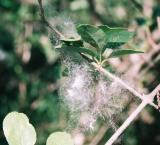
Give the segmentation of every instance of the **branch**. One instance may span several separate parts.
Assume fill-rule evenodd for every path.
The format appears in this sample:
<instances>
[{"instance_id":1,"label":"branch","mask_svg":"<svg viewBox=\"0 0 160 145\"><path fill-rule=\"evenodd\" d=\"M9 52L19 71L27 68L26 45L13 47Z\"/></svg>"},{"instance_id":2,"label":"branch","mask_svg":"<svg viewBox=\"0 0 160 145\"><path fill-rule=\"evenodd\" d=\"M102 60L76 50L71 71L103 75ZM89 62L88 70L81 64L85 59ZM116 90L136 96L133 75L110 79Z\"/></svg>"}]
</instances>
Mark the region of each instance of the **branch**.
<instances>
[{"instance_id":1,"label":"branch","mask_svg":"<svg viewBox=\"0 0 160 145\"><path fill-rule=\"evenodd\" d=\"M48 22L45 16L44 11L42 4L42 0L38 0L39 5L40 9L40 15L43 22L53 31L57 34L58 34L60 38L65 38L65 36L54 27L49 23L49 20Z\"/></svg>"},{"instance_id":2,"label":"branch","mask_svg":"<svg viewBox=\"0 0 160 145\"><path fill-rule=\"evenodd\" d=\"M127 119L119 128L112 136L106 143L105 145L112 145L123 132L131 123L143 109L148 103L149 102L145 99L146 100L143 100L139 106L137 108Z\"/></svg>"},{"instance_id":3,"label":"branch","mask_svg":"<svg viewBox=\"0 0 160 145\"><path fill-rule=\"evenodd\" d=\"M149 95L143 95L136 91L136 90L129 86L122 80L108 71L97 64L96 63L92 63L93 66L101 73L102 73L107 76L114 80L114 81L118 83L128 90L133 94L138 97L142 100L147 99L149 104L155 108L158 109L158 106L153 103L152 100L151 100L148 98L146 97Z\"/></svg>"},{"instance_id":4,"label":"branch","mask_svg":"<svg viewBox=\"0 0 160 145\"><path fill-rule=\"evenodd\" d=\"M106 143L105 145L112 145L123 132L131 123L138 115L149 102L147 101L149 100L153 101L153 100L156 95L160 90L160 84L149 94L144 96L146 96L146 97L136 109L126 120L119 128Z\"/></svg>"},{"instance_id":5,"label":"branch","mask_svg":"<svg viewBox=\"0 0 160 145\"><path fill-rule=\"evenodd\" d=\"M160 83L150 94L146 95L142 95L135 90L129 86L119 78L115 76L111 73L95 63L92 63L92 64L99 72L104 74L104 75L109 77L115 81L120 84L136 96L140 98L141 100L142 98L142 102L141 103L136 109L126 120L112 136L106 143L105 145L112 145L123 132L131 123L138 115L143 109L147 104L149 104L153 106L154 108L158 109L158 106L153 103L153 100L154 98L160 90Z\"/></svg>"}]
</instances>

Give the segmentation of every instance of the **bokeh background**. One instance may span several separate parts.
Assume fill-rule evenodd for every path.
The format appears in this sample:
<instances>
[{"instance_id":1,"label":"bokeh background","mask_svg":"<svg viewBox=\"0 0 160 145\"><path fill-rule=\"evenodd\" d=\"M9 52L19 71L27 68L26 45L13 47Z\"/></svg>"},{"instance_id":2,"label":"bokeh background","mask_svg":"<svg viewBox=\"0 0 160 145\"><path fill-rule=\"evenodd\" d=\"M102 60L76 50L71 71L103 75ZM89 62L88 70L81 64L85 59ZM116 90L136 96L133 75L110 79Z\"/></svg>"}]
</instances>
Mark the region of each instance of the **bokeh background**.
<instances>
[{"instance_id":1,"label":"bokeh background","mask_svg":"<svg viewBox=\"0 0 160 145\"><path fill-rule=\"evenodd\" d=\"M50 40L50 34L48 30L40 20L38 4L36 0L0 0L0 145L8 145L4 137L2 127L2 122L6 114L12 111L17 111L26 113L29 118L31 123L35 126L37 133L37 145L41 145L45 144L47 137L51 132L64 130L67 126L68 110L61 105L58 92L61 68L60 60ZM109 62L112 68L118 73L123 74L123 73L127 74L129 80L132 80L135 88L141 92L150 92L160 81L160 19L157 17L160 16L160 0L43 0L46 17L52 22L55 16L61 18L65 21L72 20L76 23L105 24L111 27L117 27L115 26L125 27L135 31L136 34L133 40L127 47L145 51L145 53L140 55L133 55L111 60ZM160 145L160 113L153 108L148 106L139 116L132 125L130 125L116 144L129 145ZM85 144L88 145L103 145L114 131L112 128L108 128L107 124L100 123L94 132L78 132L75 130L71 133L79 145ZM118 124L121 124L140 101L131 99L118 120Z\"/></svg>"}]
</instances>

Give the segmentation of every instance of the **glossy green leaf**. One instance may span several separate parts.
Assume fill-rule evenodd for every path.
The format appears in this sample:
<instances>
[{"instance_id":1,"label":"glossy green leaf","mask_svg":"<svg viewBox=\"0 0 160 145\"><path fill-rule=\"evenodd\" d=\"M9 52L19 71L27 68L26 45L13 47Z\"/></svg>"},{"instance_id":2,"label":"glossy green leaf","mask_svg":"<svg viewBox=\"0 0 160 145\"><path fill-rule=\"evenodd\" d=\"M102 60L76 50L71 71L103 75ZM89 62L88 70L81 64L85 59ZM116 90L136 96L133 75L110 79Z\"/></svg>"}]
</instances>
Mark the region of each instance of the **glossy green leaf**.
<instances>
[{"instance_id":1,"label":"glossy green leaf","mask_svg":"<svg viewBox=\"0 0 160 145\"><path fill-rule=\"evenodd\" d=\"M98 50L100 50L100 49L102 46L104 42L104 33L97 27L87 24L81 24L83 25L79 25L77 28L78 32L81 36L84 41L88 43L94 47Z\"/></svg>"},{"instance_id":2,"label":"glossy green leaf","mask_svg":"<svg viewBox=\"0 0 160 145\"><path fill-rule=\"evenodd\" d=\"M103 25L96 27L91 25L85 24L78 26L77 31L78 29L78 32L81 36L83 40L91 45L96 48L100 48L97 50L102 50L104 53L104 51L106 48L110 48L115 49L113 48L118 48L122 45L126 43L133 38L134 34L133 32L129 32L127 29L123 28L111 28L105 25Z\"/></svg>"},{"instance_id":3,"label":"glossy green leaf","mask_svg":"<svg viewBox=\"0 0 160 145\"><path fill-rule=\"evenodd\" d=\"M80 53L87 54L85 55L90 55L92 57L96 57L97 55L95 52L89 49L82 47L77 47L79 48L75 48L77 52L78 51Z\"/></svg>"},{"instance_id":4,"label":"glossy green leaf","mask_svg":"<svg viewBox=\"0 0 160 145\"><path fill-rule=\"evenodd\" d=\"M105 33L106 41L106 46L104 47L109 48L117 48L122 45L126 43L133 38L134 34L134 32L129 32L127 29L123 28L111 28L105 25L102 25L98 27Z\"/></svg>"},{"instance_id":5,"label":"glossy green leaf","mask_svg":"<svg viewBox=\"0 0 160 145\"><path fill-rule=\"evenodd\" d=\"M74 145L74 143L71 137L71 135L65 132L56 132L54 133L53 133L48 137L46 145Z\"/></svg>"},{"instance_id":6,"label":"glossy green leaf","mask_svg":"<svg viewBox=\"0 0 160 145\"><path fill-rule=\"evenodd\" d=\"M120 49L118 50L114 50L109 57L111 58L115 57L119 57L124 55L135 54L140 53L144 53L145 52L136 50L124 49Z\"/></svg>"},{"instance_id":7,"label":"glossy green leaf","mask_svg":"<svg viewBox=\"0 0 160 145\"><path fill-rule=\"evenodd\" d=\"M29 122L29 120L25 114L16 112L12 112L8 114L3 121L3 128L4 134L6 138L9 145L34 145L36 141L36 133L34 128Z\"/></svg>"},{"instance_id":8,"label":"glossy green leaf","mask_svg":"<svg viewBox=\"0 0 160 145\"><path fill-rule=\"evenodd\" d=\"M62 58L67 58L73 61L74 62L79 64L80 63L84 62L85 60L81 55L79 52L79 49L77 49L78 47L69 46L65 45L61 46L63 47L58 48L58 52L59 51Z\"/></svg>"},{"instance_id":9,"label":"glossy green leaf","mask_svg":"<svg viewBox=\"0 0 160 145\"><path fill-rule=\"evenodd\" d=\"M80 38L78 39L63 39L61 40L65 45L70 46L82 47L83 46L83 42Z\"/></svg>"},{"instance_id":10,"label":"glossy green leaf","mask_svg":"<svg viewBox=\"0 0 160 145\"><path fill-rule=\"evenodd\" d=\"M105 33L105 34L107 38L107 42L116 42L125 43L129 41L129 40L133 38L134 34L134 32L129 32L127 29L123 28L111 28L105 25L102 25L98 27Z\"/></svg>"},{"instance_id":11,"label":"glossy green leaf","mask_svg":"<svg viewBox=\"0 0 160 145\"><path fill-rule=\"evenodd\" d=\"M88 55L91 60L93 57L97 57L98 55L97 53L90 49L79 46L74 46L76 45L72 46L67 44L68 45L64 45L59 48L58 49L60 53L61 51L61 55L64 56L66 55L67 56L73 61L76 62L82 62L86 60L81 56L84 55L82 56L86 55L85 56L87 55L88 58Z\"/></svg>"},{"instance_id":12,"label":"glossy green leaf","mask_svg":"<svg viewBox=\"0 0 160 145\"><path fill-rule=\"evenodd\" d=\"M76 52L86 54L92 56L90 57L95 57L99 54L96 54L93 50L86 48L83 47L83 41L81 39L77 40L73 39L74 40L70 39L66 39L68 40L60 40L64 43L63 46L60 46L64 48L64 49L68 49L67 50Z\"/></svg>"}]
</instances>

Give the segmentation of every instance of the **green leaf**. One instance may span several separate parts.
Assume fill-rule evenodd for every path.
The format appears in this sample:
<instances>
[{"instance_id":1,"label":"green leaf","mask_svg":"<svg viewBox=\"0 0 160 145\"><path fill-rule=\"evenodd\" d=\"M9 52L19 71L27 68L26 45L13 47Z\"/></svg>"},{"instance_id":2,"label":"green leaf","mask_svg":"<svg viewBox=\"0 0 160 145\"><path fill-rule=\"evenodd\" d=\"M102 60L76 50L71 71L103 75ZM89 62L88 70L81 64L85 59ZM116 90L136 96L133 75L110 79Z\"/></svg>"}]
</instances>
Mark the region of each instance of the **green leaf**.
<instances>
[{"instance_id":1,"label":"green leaf","mask_svg":"<svg viewBox=\"0 0 160 145\"><path fill-rule=\"evenodd\" d=\"M65 45L70 46L74 46L79 47L83 46L83 42L80 38L78 39L61 39L61 40Z\"/></svg>"},{"instance_id":2,"label":"green leaf","mask_svg":"<svg viewBox=\"0 0 160 145\"><path fill-rule=\"evenodd\" d=\"M107 42L105 47L108 48L116 48L126 43L133 38L134 34L134 32L129 32L127 29L123 28L111 28L105 25L102 25L98 27L105 33L106 41Z\"/></svg>"},{"instance_id":3,"label":"green leaf","mask_svg":"<svg viewBox=\"0 0 160 145\"><path fill-rule=\"evenodd\" d=\"M103 48L103 52L106 48L115 49L116 49L125 44L124 42L107 42L105 46Z\"/></svg>"},{"instance_id":4,"label":"green leaf","mask_svg":"<svg viewBox=\"0 0 160 145\"><path fill-rule=\"evenodd\" d=\"M80 54L78 51L77 47L78 49L78 47L69 46L65 45L61 46L61 47L57 49L60 53L60 54L63 59L66 58L67 58L73 61L74 62L79 64L85 61L85 60Z\"/></svg>"},{"instance_id":5,"label":"green leaf","mask_svg":"<svg viewBox=\"0 0 160 145\"><path fill-rule=\"evenodd\" d=\"M125 28L111 28L105 25L100 25L102 26L98 26L105 34L107 38L107 42L116 42L125 43L129 41L129 40L133 38L134 34L134 32L130 32Z\"/></svg>"},{"instance_id":6,"label":"green leaf","mask_svg":"<svg viewBox=\"0 0 160 145\"><path fill-rule=\"evenodd\" d=\"M115 57L119 57L124 55L135 54L140 53L144 53L145 52L136 50L126 49L121 49L119 50L114 50L109 57L111 58Z\"/></svg>"},{"instance_id":7,"label":"green leaf","mask_svg":"<svg viewBox=\"0 0 160 145\"><path fill-rule=\"evenodd\" d=\"M134 34L134 32L129 32L127 29L123 28L111 28L105 25L101 25L97 27L90 25L86 24L82 24L77 27L78 32L81 36L83 40L99 50L102 50L103 53L106 48L117 48L126 43L133 38Z\"/></svg>"},{"instance_id":8,"label":"green leaf","mask_svg":"<svg viewBox=\"0 0 160 145\"><path fill-rule=\"evenodd\" d=\"M78 51L77 52L89 55L92 57L97 57L98 54L97 54L93 51L89 49L83 47L79 47L74 49L76 50L74 51Z\"/></svg>"},{"instance_id":9,"label":"green leaf","mask_svg":"<svg viewBox=\"0 0 160 145\"><path fill-rule=\"evenodd\" d=\"M36 141L36 133L34 128L29 122L29 120L25 114L16 112L11 112L4 118L3 123L3 128L4 134L6 138L9 145L34 145Z\"/></svg>"},{"instance_id":10,"label":"green leaf","mask_svg":"<svg viewBox=\"0 0 160 145\"><path fill-rule=\"evenodd\" d=\"M96 57L97 55L93 50L86 48L83 47L83 41L80 39L76 40L78 39L67 39L63 40L60 40L64 43L63 44L60 48L62 49L63 48L67 50L76 52L81 53L83 53L91 56L92 57Z\"/></svg>"},{"instance_id":11,"label":"green leaf","mask_svg":"<svg viewBox=\"0 0 160 145\"><path fill-rule=\"evenodd\" d=\"M74 145L74 143L71 137L71 135L65 132L56 132L54 133L53 133L48 137L46 145Z\"/></svg>"},{"instance_id":12,"label":"green leaf","mask_svg":"<svg viewBox=\"0 0 160 145\"><path fill-rule=\"evenodd\" d=\"M81 56L83 55L84 57L84 55L88 57L86 58L92 59L93 57L97 57L98 55L97 53L90 49L79 46L71 45L69 45L65 43L63 45L56 49L61 53L62 58L63 57L64 57L68 56L72 61L80 63L80 62L84 62L86 60Z\"/></svg>"},{"instance_id":13,"label":"green leaf","mask_svg":"<svg viewBox=\"0 0 160 145\"><path fill-rule=\"evenodd\" d=\"M104 33L97 27L87 24L82 24L77 27L77 32L78 30L79 36L80 34L82 38L85 42L89 43L89 44L97 49L97 51L99 51L101 47L102 43L104 39Z\"/></svg>"}]
</instances>

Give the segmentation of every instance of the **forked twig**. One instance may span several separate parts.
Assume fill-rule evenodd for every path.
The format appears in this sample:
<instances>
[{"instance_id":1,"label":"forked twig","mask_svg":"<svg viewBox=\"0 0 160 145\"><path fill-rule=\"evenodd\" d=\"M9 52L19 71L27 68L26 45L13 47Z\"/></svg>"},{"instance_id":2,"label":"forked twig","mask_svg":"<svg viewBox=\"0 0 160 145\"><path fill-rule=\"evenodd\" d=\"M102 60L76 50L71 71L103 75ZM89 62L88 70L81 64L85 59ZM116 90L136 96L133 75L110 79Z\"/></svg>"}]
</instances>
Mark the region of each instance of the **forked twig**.
<instances>
[{"instance_id":1,"label":"forked twig","mask_svg":"<svg viewBox=\"0 0 160 145\"><path fill-rule=\"evenodd\" d=\"M126 120L118 129L106 143L105 145L112 145L123 132L130 124L137 116L148 103L149 102L145 100L144 99L141 103L136 109Z\"/></svg>"},{"instance_id":2,"label":"forked twig","mask_svg":"<svg viewBox=\"0 0 160 145\"><path fill-rule=\"evenodd\" d=\"M134 95L138 97L142 100L146 99L147 98L149 104L155 108L158 109L158 106L153 103L148 97L145 96L147 95L143 95L136 91L136 90L129 86L123 81L118 77L114 75L108 71L97 64L96 63L92 63L93 66L100 72L112 79L116 82L123 86L125 88L129 91Z\"/></svg>"},{"instance_id":3,"label":"forked twig","mask_svg":"<svg viewBox=\"0 0 160 145\"><path fill-rule=\"evenodd\" d=\"M100 66L95 63L92 63L92 64L99 72L104 74L104 75L109 77L115 81L120 84L136 96L140 98L141 100L142 98L142 102L141 103L136 109L126 120L118 129L111 137L106 143L105 145L112 145L123 132L131 123L138 115L143 109L147 104L149 104L153 106L154 108L158 109L159 107L153 103L153 100L156 95L160 90L160 83L150 94L146 95L142 95L135 90L129 86L119 78L114 75Z\"/></svg>"}]
</instances>

